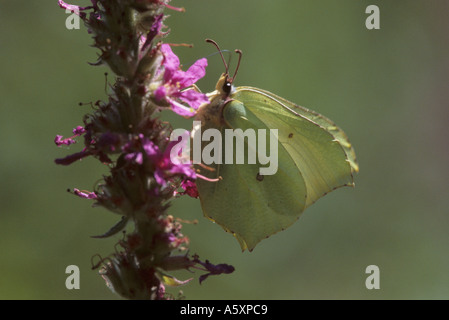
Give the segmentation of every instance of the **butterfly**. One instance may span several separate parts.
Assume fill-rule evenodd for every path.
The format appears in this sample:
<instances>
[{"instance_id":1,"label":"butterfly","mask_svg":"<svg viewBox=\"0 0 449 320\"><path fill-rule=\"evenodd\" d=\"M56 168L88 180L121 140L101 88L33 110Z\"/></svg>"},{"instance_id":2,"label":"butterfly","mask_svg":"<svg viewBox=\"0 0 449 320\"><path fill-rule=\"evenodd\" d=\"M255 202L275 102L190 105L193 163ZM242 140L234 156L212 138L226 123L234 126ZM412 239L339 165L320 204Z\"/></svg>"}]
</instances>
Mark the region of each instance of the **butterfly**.
<instances>
[{"instance_id":1,"label":"butterfly","mask_svg":"<svg viewBox=\"0 0 449 320\"><path fill-rule=\"evenodd\" d=\"M226 157L225 152L235 152L231 159L235 162L218 161L206 164L197 163L194 168L206 178L196 180L200 201L204 215L234 235L243 250L252 251L260 241L292 225L307 207L326 194L342 186L354 186L353 173L358 172L359 168L354 150L345 133L329 119L313 111L297 105L268 91L253 87L246 86L234 87L233 83L240 64L242 54L240 50L236 50L240 57L233 77L229 76L228 67L218 46L214 41L208 39L219 51L226 69L217 82L215 91L207 94L210 102L201 106L196 115L197 126L192 130L192 138L210 129L222 134L215 136L222 150L215 149L211 157ZM264 132L272 138L274 134L276 141L266 137L257 137L257 143L252 142L247 135L240 139L247 153L244 157L246 163L237 162L237 141L229 149L226 131L239 129L243 132ZM269 149L275 146L276 170L274 174L261 174L262 161L251 162L249 154L253 151L260 155L256 149L260 140ZM210 147L207 140L203 137L200 143L203 151Z\"/></svg>"}]
</instances>

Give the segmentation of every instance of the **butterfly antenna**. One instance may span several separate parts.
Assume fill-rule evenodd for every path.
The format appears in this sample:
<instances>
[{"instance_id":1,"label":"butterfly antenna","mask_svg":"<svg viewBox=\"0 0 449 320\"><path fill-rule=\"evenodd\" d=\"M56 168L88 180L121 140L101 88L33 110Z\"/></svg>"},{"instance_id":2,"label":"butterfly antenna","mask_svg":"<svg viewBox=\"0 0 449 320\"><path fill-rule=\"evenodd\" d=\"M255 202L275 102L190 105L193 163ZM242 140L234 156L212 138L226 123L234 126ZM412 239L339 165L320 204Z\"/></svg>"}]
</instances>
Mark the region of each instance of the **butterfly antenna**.
<instances>
[{"instance_id":1,"label":"butterfly antenna","mask_svg":"<svg viewBox=\"0 0 449 320\"><path fill-rule=\"evenodd\" d=\"M206 39L206 42L212 43L217 49L220 54L221 57L224 65L225 65L225 73L228 74L228 65L225 60L221 50L220 49L218 45L214 40L210 39Z\"/></svg>"},{"instance_id":2,"label":"butterfly antenna","mask_svg":"<svg viewBox=\"0 0 449 320\"><path fill-rule=\"evenodd\" d=\"M242 56L242 51L238 49L236 49L235 52L239 54L239 57L236 69L235 70L234 74L232 78L232 80L234 80L236 76L239 69L240 64Z\"/></svg>"}]
</instances>

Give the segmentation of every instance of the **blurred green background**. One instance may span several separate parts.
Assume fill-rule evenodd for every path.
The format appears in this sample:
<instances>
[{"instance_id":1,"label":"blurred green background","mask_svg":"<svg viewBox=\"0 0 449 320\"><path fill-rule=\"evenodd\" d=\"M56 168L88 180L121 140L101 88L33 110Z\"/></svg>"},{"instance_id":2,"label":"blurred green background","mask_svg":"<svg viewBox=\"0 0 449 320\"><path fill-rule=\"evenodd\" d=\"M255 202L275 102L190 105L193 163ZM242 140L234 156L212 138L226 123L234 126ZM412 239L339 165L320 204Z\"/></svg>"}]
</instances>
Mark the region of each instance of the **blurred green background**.
<instances>
[{"instance_id":1,"label":"blurred green background","mask_svg":"<svg viewBox=\"0 0 449 320\"><path fill-rule=\"evenodd\" d=\"M176 275L183 280L194 275L195 279L182 289L187 299L449 299L449 208L448 185L449 55L448 26L449 2L443 1L279 0L199 0L191 1L173 0L172 5L185 7L186 13L171 11L166 23L172 31L166 42L194 44L194 48L174 48L185 67L216 50L203 39L212 37L224 49L241 49L244 54L236 84L260 87L321 113L332 119L346 131L355 147L361 170L355 178L356 187L340 189L328 195L309 208L292 227L261 242L252 253L242 253L236 240L219 227L202 217L199 201L185 197L174 202L170 213L184 219L199 219L198 225L184 225L183 233L191 238L190 251L214 263L230 263L237 269L233 274L211 277L200 286L197 280L199 273L182 272ZM64 23L67 16L55 1L0 0L0 299L117 299L95 272L90 270L90 257L97 253L105 256L112 252L115 239L98 240L89 237L105 232L119 217L65 192L67 188L91 189L105 169L91 158L64 168L55 164L53 160L79 150L80 145L59 149L52 143L56 134L68 135L90 109L77 104L105 98L104 68L90 66L86 63L96 61L97 53L86 30L67 30ZM208 74L198 84L204 92L212 91L223 68L219 55L209 57ZM65 267L74 264L81 269L81 290L65 289ZM376 264L380 269L380 290L368 290L365 286L365 267ZM371 3L380 7L380 30L367 30L365 9ZM177 121L173 126L189 128L189 121Z\"/></svg>"}]
</instances>

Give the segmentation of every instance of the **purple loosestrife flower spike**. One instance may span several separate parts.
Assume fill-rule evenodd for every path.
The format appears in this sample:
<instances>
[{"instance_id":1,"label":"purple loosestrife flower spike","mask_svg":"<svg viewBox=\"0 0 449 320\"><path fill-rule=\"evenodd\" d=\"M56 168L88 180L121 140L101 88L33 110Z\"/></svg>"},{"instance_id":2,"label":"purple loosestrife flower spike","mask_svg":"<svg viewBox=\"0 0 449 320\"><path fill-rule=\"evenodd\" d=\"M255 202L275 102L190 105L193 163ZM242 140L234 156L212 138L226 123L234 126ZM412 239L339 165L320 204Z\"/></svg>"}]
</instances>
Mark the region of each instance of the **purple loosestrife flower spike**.
<instances>
[{"instance_id":1,"label":"purple loosestrife flower spike","mask_svg":"<svg viewBox=\"0 0 449 320\"><path fill-rule=\"evenodd\" d=\"M179 280L168 273L177 270L197 269L208 272L199 277L200 283L211 275L230 273L235 269L227 264L214 265L207 260L202 263L197 255L189 256L189 239L183 235L181 221L168 214L169 202L177 197L187 195L197 198L198 194L194 180L201 177L196 174L189 159L185 159L180 151L185 147L170 139L172 128L157 117L157 110L169 108L182 117L192 117L200 105L209 102L207 96L199 92L194 85L205 73L207 62L204 58L197 61L186 71L180 70L180 61L168 45L161 42L162 38L167 35L164 9L183 11L168 4L171 0L91 0L92 6L81 7L58 0L59 6L76 13L84 22L93 39L93 46L99 50L99 60L91 65L107 65L115 73L116 81L110 88L107 101L100 101L90 104L93 111L83 117L83 124L73 129L73 136L66 138L58 134L54 141L62 150L75 147L83 142L85 146L72 154L55 160L56 164L69 165L83 159L96 159L106 166L109 171L91 192L73 187L73 194L105 208L120 217L119 221L103 234L93 238L106 238L125 230L126 224L133 224L132 230L120 237L113 253L92 266L97 269L110 289L124 298L133 299L173 299L166 287L186 285L191 279ZM187 137L191 134L185 131Z\"/></svg>"}]
</instances>

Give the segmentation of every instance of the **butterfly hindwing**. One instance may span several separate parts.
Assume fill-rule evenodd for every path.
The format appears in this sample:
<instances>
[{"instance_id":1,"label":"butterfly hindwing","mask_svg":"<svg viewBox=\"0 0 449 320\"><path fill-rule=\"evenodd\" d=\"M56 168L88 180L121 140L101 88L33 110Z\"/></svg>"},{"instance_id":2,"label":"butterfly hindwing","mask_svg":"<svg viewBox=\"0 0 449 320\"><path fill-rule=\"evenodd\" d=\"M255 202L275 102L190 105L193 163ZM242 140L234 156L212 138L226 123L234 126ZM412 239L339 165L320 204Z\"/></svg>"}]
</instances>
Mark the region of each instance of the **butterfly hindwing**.
<instances>
[{"instance_id":1,"label":"butterfly hindwing","mask_svg":"<svg viewBox=\"0 0 449 320\"><path fill-rule=\"evenodd\" d=\"M218 178L221 180L213 182L204 180L197 180L197 185L204 213L208 217L236 236L243 250L247 248L251 251L259 241L286 228L296 221L305 208L306 202L306 188L304 180L295 163L284 146L278 143L277 154L277 172L272 175L259 175L260 167L267 167L268 164L249 164L247 151L269 153L270 149L270 129L249 110L242 101L232 100L225 105L223 111L224 124L219 128L222 138L223 154L224 156L227 141L225 129L232 130L241 129L243 133L251 131L258 134L260 129L265 129L266 150L258 150L257 143L249 143L249 139L243 139L245 154L244 164L236 164L237 140L233 144L233 163L213 164L209 165L215 171L201 170L209 178ZM203 151L206 146L207 142L203 144ZM207 124L202 130L208 129Z\"/></svg>"}]
</instances>

